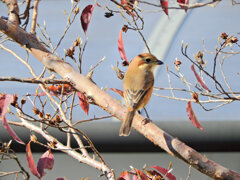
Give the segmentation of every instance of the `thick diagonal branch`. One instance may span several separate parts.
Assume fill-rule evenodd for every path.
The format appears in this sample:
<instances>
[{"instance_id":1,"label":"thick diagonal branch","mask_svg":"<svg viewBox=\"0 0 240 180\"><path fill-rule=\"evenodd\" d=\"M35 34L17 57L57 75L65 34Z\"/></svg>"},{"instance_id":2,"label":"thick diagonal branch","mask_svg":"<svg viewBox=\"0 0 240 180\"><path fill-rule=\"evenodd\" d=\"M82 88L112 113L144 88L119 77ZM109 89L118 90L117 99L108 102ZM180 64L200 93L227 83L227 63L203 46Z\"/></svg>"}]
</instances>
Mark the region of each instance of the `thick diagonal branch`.
<instances>
[{"instance_id":1,"label":"thick diagonal branch","mask_svg":"<svg viewBox=\"0 0 240 180\"><path fill-rule=\"evenodd\" d=\"M54 55L47 50L33 35L28 33L18 26L0 19L0 30L15 41L25 48L34 56L40 61L49 69L59 74L62 78L67 79L72 82L72 83L76 89L84 93L96 103L100 107L115 117L122 121L126 113L126 108L117 101L102 90L95 84L83 75L79 74L71 65L65 62L60 58ZM170 154L179 158L191 165L203 173L214 179L240 179L240 174L236 172L230 170L210 160L206 157L202 155L176 138L174 138L162 130L152 123L142 124L144 118L140 115L136 115L134 119L133 126L138 132L142 134L151 141L155 144L163 149Z\"/></svg>"}]
</instances>

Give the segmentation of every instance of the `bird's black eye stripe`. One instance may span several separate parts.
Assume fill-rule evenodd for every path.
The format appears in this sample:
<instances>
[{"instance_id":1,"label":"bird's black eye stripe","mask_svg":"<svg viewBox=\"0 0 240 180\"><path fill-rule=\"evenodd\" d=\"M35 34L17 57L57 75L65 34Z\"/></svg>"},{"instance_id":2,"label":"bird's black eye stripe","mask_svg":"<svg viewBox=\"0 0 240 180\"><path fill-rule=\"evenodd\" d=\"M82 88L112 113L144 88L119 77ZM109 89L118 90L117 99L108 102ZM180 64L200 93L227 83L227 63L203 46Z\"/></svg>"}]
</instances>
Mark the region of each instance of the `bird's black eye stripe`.
<instances>
[{"instance_id":1,"label":"bird's black eye stripe","mask_svg":"<svg viewBox=\"0 0 240 180\"><path fill-rule=\"evenodd\" d=\"M146 62L151 62L151 60L152 59L148 58L147 57Z\"/></svg>"}]
</instances>

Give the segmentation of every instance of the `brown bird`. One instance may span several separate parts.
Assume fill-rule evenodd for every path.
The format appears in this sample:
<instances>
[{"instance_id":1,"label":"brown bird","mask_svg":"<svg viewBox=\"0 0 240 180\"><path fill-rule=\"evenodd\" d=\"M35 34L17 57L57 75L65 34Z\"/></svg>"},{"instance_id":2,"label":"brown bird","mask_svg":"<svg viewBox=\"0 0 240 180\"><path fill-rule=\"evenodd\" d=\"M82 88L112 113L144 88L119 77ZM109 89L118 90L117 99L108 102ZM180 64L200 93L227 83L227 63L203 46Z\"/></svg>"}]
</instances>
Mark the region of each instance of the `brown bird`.
<instances>
[{"instance_id":1,"label":"brown bird","mask_svg":"<svg viewBox=\"0 0 240 180\"><path fill-rule=\"evenodd\" d=\"M126 105L128 110L126 116L122 125L120 129L119 135L122 136L128 136L130 133L131 128L133 119L136 111L137 111L145 107L151 97L153 89L154 81L154 76L153 72L156 65L161 65L164 63L163 62L159 60L153 55L149 53L144 53L135 57L131 62L125 75L123 80L124 98L126 102Z\"/></svg>"}]
</instances>

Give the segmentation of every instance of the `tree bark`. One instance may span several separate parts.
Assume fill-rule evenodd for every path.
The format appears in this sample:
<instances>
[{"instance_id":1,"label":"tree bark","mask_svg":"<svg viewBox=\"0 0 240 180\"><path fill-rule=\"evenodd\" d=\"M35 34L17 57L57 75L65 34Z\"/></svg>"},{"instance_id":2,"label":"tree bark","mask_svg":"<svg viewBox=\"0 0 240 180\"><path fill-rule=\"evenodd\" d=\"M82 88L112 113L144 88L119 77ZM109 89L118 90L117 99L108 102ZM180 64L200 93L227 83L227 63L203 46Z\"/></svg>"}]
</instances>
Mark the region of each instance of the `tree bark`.
<instances>
[{"instance_id":1,"label":"tree bark","mask_svg":"<svg viewBox=\"0 0 240 180\"><path fill-rule=\"evenodd\" d=\"M0 18L0 30L30 52L34 56L40 61L42 62L44 66L60 75L62 78L71 81L76 90L80 91L83 93L101 108L109 113L113 116L122 121L126 113L126 107L121 104L102 90L95 84L85 76L79 73L69 64L61 59L50 52L36 39L34 35L28 33L16 24L8 22ZM176 138L173 137L162 130L154 124L150 122L143 124L144 117L139 115L135 115L133 123L133 128L135 129L156 145L160 147L170 154L182 160L191 165L198 170L203 173L212 178L217 179L235 180L240 179L240 174L236 172L230 170L218 164L204 156L199 153Z\"/></svg>"}]
</instances>

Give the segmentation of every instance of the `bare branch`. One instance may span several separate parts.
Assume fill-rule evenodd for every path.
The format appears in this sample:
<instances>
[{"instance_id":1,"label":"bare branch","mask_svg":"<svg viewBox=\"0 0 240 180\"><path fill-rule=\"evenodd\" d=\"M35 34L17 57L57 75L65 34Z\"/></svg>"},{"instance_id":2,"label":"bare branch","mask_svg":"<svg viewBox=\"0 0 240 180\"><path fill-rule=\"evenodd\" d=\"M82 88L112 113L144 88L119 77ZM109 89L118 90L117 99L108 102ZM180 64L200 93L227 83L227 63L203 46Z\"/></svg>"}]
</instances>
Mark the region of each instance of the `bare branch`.
<instances>
[{"instance_id":1,"label":"bare branch","mask_svg":"<svg viewBox=\"0 0 240 180\"><path fill-rule=\"evenodd\" d=\"M89 97L101 108L120 120L123 121L124 117L126 114L126 108L98 87L87 78L79 73L74 69L70 65L51 53L45 48L32 36L17 26L13 24L7 24L4 20L0 19L0 30L17 42L23 46L49 69L54 71L64 78L68 78L74 85L77 90L83 92ZM218 179L226 179L227 177L231 177L234 179L240 178L240 174L236 172L230 170L210 160L206 157L197 152L180 141L176 138L174 138L159 128L151 122L143 124L144 117L137 115L134 117L133 126L134 128L155 144L163 149L170 154L179 158L186 162L205 174L213 178ZM58 142L57 146L71 156L87 164L92 164L74 151L66 151L67 147ZM48 134L42 132L40 128L36 127L32 124L24 123L25 126L30 129L37 132L47 139L50 142L56 140ZM97 167L102 170L109 173L107 175L108 179L113 176L110 170L103 169L107 167L105 166L103 167L103 163L101 163L101 167ZM57 108L61 109L60 107Z\"/></svg>"},{"instance_id":2,"label":"bare branch","mask_svg":"<svg viewBox=\"0 0 240 180\"><path fill-rule=\"evenodd\" d=\"M40 128L30 123L23 118L20 111L18 109L19 115L20 120L21 118L22 124L23 126L37 133L42 135L48 142L55 142L56 150L60 150L60 151L64 152L80 162L82 162L98 169L105 173L108 173L109 178L107 179L112 180L114 179L114 178L113 174L111 174L112 172L109 168L102 163L88 157L82 155L76 151L74 150L69 150L69 147L65 146L55 138L49 134L45 132Z\"/></svg>"},{"instance_id":3,"label":"bare branch","mask_svg":"<svg viewBox=\"0 0 240 180\"><path fill-rule=\"evenodd\" d=\"M67 17L67 24L65 29L56 46L53 50L52 53L54 53L57 49L61 43L65 36L67 32L71 26L75 19L78 13L78 11L76 11L78 3L76 3L72 8L68 16ZM74 13L74 15L72 19L71 18L71 14Z\"/></svg>"},{"instance_id":4,"label":"bare branch","mask_svg":"<svg viewBox=\"0 0 240 180\"><path fill-rule=\"evenodd\" d=\"M37 78L25 78L9 77L0 77L0 81L9 81L18 82L25 83L40 84L71 84L71 82L67 80L61 79L51 79L51 77L49 78L35 79Z\"/></svg>"},{"instance_id":5,"label":"bare branch","mask_svg":"<svg viewBox=\"0 0 240 180\"><path fill-rule=\"evenodd\" d=\"M29 31L33 34L37 33L36 32L36 25L37 21L38 9L38 5L40 1L41 0L35 0L34 4L33 13L32 22L31 31Z\"/></svg>"}]
</instances>

